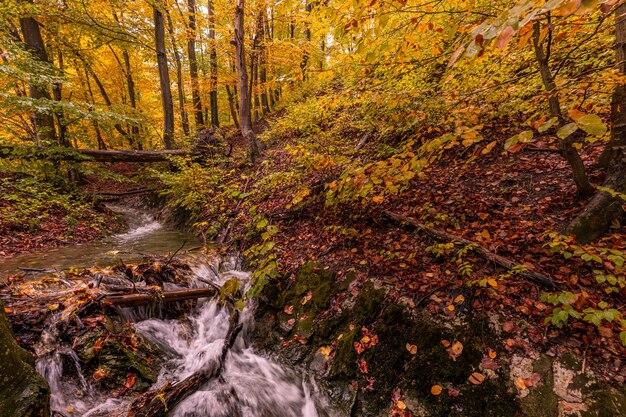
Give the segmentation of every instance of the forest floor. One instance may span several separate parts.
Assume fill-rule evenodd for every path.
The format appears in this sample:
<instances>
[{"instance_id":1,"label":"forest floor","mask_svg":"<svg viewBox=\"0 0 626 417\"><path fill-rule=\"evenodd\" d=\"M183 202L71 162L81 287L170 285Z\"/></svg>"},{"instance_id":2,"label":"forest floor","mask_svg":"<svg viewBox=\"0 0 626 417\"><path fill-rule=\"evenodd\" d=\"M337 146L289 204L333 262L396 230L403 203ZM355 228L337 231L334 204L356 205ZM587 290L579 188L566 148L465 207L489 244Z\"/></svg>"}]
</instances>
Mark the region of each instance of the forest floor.
<instances>
[{"instance_id":1,"label":"forest floor","mask_svg":"<svg viewBox=\"0 0 626 417\"><path fill-rule=\"evenodd\" d=\"M567 162L557 153L525 151L514 154L501 151L505 138L498 138L499 144L490 155L480 155L480 146L469 150L480 157L469 163L452 150L426 172L425 178L413 180L408 190L377 204L357 205L336 210L325 207L323 192L311 192L302 208L289 208L294 195L290 187L276 187L271 195L264 191L268 184L258 172L286 172L293 168L294 156L286 143L266 150L261 168L247 173L253 180L246 188L249 194L263 194L257 208L279 231L271 238L275 244L281 274L291 274L309 260L325 265L338 272L339 277L354 272L362 284L372 281L390 289L389 301L407 297L415 304L424 304L431 313L450 320L470 309L504 317L507 337L506 351L538 351L558 355L567 351L584 358L603 380L621 383L626 379L626 350L617 336L619 326L603 325L599 327L571 318L569 325L562 329L543 323L553 310L553 305L540 301L542 293L549 291L518 276L512 275L471 251L461 256L458 247L454 249L425 235L391 222L381 214L386 210L414 218L437 229L471 240L502 256L545 274L571 292L586 294L575 301L576 309L595 308L604 300L622 310L626 289L609 294L595 281L590 263L574 257L569 259L551 249L550 232L561 232L585 203L577 198ZM329 167L299 180L313 190L320 190L320 184L331 182L339 167ZM626 252L626 236L621 226L596 245ZM601 174L593 171L593 163L602 148L591 145L581 153L595 183L601 183ZM226 211L236 218L234 235L244 236L247 213L234 203ZM465 305L458 305L459 294L465 294Z\"/></svg>"}]
</instances>

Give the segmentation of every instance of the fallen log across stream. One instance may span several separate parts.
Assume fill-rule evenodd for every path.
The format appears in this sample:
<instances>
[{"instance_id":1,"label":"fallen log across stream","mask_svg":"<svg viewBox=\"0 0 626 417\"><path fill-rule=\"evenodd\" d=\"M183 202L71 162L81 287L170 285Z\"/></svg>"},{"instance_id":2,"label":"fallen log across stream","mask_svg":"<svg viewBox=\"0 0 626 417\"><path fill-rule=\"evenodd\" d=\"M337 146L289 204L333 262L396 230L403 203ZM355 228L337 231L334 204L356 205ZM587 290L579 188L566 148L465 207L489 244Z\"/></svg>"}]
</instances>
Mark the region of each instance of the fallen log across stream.
<instances>
[{"instance_id":1,"label":"fallen log across stream","mask_svg":"<svg viewBox=\"0 0 626 417\"><path fill-rule=\"evenodd\" d=\"M211 287L207 288L199 288L175 290L165 291L161 293L154 294L148 293L140 293L117 295L109 295L104 297L102 301L106 304L128 307L146 305L151 304L158 300L165 302L174 302L215 296L218 292L217 288Z\"/></svg>"},{"instance_id":2,"label":"fallen log across stream","mask_svg":"<svg viewBox=\"0 0 626 417\"><path fill-rule=\"evenodd\" d=\"M173 409L176 405L210 381L219 377L223 370L227 354L234 344L237 337L243 326L239 321L239 311L235 309L232 314L230 320L229 328L223 343L220 356L210 361L205 367L186 378L172 385L168 383L164 386L148 392L141 397L134 401L131 405L128 417L156 417L165 416L169 410Z\"/></svg>"},{"instance_id":3,"label":"fallen log across stream","mask_svg":"<svg viewBox=\"0 0 626 417\"><path fill-rule=\"evenodd\" d=\"M383 215L391 220L400 224L409 224L414 228L427 234L437 239L451 241L472 247L474 252L481 255L486 259L499 265L509 270L516 268L520 269L519 275L532 282L551 290L557 290L561 289L561 285L550 278L545 274L528 269L523 265L492 252L485 247L475 242L447 232L435 229L416 220L390 211L383 211Z\"/></svg>"}]
</instances>

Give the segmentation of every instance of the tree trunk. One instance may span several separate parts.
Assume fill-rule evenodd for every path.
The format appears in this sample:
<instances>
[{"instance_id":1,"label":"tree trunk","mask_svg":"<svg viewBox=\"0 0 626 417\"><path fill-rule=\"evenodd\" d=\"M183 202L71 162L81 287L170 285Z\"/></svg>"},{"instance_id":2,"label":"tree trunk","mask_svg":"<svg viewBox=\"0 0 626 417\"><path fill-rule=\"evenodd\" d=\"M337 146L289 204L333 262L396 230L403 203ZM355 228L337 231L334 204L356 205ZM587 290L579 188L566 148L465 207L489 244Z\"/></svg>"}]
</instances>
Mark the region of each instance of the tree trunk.
<instances>
[{"instance_id":1,"label":"tree trunk","mask_svg":"<svg viewBox=\"0 0 626 417\"><path fill-rule=\"evenodd\" d=\"M125 48L122 52L124 61L125 69L125 73L130 103L133 110L137 111L136 95L134 79L133 79L129 53ZM139 134L139 126L134 123L131 127L131 137L130 139L131 147L141 149Z\"/></svg>"},{"instance_id":2,"label":"tree trunk","mask_svg":"<svg viewBox=\"0 0 626 417\"><path fill-rule=\"evenodd\" d=\"M611 108L611 139L603 156L606 160L607 176L602 187L621 194L626 193L626 85L618 84L613 92ZM611 225L623 214L625 201L618 195L603 191L598 191L573 222L569 225L568 232L575 235L577 240L584 243L589 242L601 236L608 231ZM621 74L626 74L626 2L616 8L615 36L616 64Z\"/></svg>"},{"instance_id":3,"label":"tree trunk","mask_svg":"<svg viewBox=\"0 0 626 417\"><path fill-rule=\"evenodd\" d=\"M50 63L41 34L39 23L33 17L29 16L27 17L20 17L19 21L26 49L32 54L35 59L43 63ZM37 142L42 141L49 143L56 143L56 139L53 116L50 110L35 110L33 118L33 123L35 127L36 137ZM29 88L29 97L36 100L43 99L52 100L49 91L36 83L30 83Z\"/></svg>"},{"instance_id":4,"label":"tree trunk","mask_svg":"<svg viewBox=\"0 0 626 417\"><path fill-rule=\"evenodd\" d=\"M189 23L188 28L188 40L187 44L192 92L192 100L195 114L196 130L199 131L204 127L204 122L202 105L199 88L198 75L198 67L196 53L196 29L195 8L196 10L195 0L188 0Z\"/></svg>"},{"instance_id":5,"label":"tree trunk","mask_svg":"<svg viewBox=\"0 0 626 417\"><path fill-rule=\"evenodd\" d=\"M234 40L236 48L236 61L239 89L239 118L241 133L248 143L249 151L248 151L250 160L254 163L259 156L259 150L255 134L252 128L251 113L251 102L248 87L248 78L245 59L245 51L244 20L245 0L237 0L235 9Z\"/></svg>"},{"instance_id":6,"label":"tree trunk","mask_svg":"<svg viewBox=\"0 0 626 417\"><path fill-rule=\"evenodd\" d=\"M307 81L307 71L309 56L308 47L311 40L311 34L310 25L307 21L305 24L305 28L304 32L307 43L306 42L305 48L302 59L301 64L302 77L303 81ZM313 7L313 3L307 1L305 8L307 14L307 18L309 18Z\"/></svg>"},{"instance_id":7,"label":"tree trunk","mask_svg":"<svg viewBox=\"0 0 626 417\"><path fill-rule=\"evenodd\" d=\"M62 108L58 108L54 110L54 115L57 123L58 139L58 145L64 147L72 147L67 136L67 127L64 116L63 110ZM52 84L53 97L55 101L60 103L62 100L62 82L57 82ZM58 51L58 68L62 73L64 69L64 65L63 58L61 51Z\"/></svg>"},{"instance_id":8,"label":"tree trunk","mask_svg":"<svg viewBox=\"0 0 626 417\"><path fill-rule=\"evenodd\" d=\"M107 107L112 107L112 102L105 88L100 79L92 68L88 64L86 60L81 56L78 58L81 59L85 67L85 70L89 72L93 78L96 84ZM123 136L128 136L128 134L118 122L114 126L117 131Z\"/></svg>"},{"instance_id":9,"label":"tree trunk","mask_svg":"<svg viewBox=\"0 0 626 417\"><path fill-rule=\"evenodd\" d=\"M218 69L217 63L216 40L214 17L213 2L212 0L208 0L207 6L208 8L209 35L210 49L209 59L210 75L210 99L211 121L211 125L214 127L219 127L218 97L217 93Z\"/></svg>"},{"instance_id":10,"label":"tree trunk","mask_svg":"<svg viewBox=\"0 0 626 417\"><path fill-rule=\"evenodd\" d=\"M180 54L176 43L173 25L171 17L166 8L166 13L172 46L174 52L177 80L177 86L179 102L179 110L180 110L183 132L186 137L190 136L189 118L186 109L186 103L184 91L184 83L182 71L182 64Z\"/></svg>"},{"instance_id":11,"label":"tree trunk","mask_svg":"<svg viewBox=\"0 0 626 417\"><path fill-rule=\"evenodd\" d=\"M166 149L172 149L174 144L174 121L173 102L170 83L168 65L165 44L165 38L164 19L162 11L163 6L163 0L155 0L153 10L155 41L159 74L164 123L163 138L164 145Z\"/></svg>"},{"instance_id":12,"label":"tree trunk","mask_svg":"<svg viewBox=\"0 0 626 417\"><path fill-rule=\"evenodd\" d=\"M94 118L92 120L92 124L96 133L97 142L99 150L106 150L107 148L102 136L98 121ZM89 72L85 69L84 71L87 90L89 96L90 102L95 108L95 101L93 91L91 87L91 84L89 80ZM94 110L90 109L90 112Z\"/></svg>"},{"instance_id":13,"label":"tree trunk","mask_svg":"<svg viewBox=\"0 0 626 417\"><path fill-rule=\"evenodd\" d=\"M240 127L239 124L237 113L236 104L236 98L235 96L228 85L225 86L227 93L228 99L231 116L233 120L234 125L238 128Z\"/></svg>"},{"instance_id":14,"label":"tree trunk","mask_svg":"<svg viewBox=\"0 0 626 417\"><path fill-rule=\"evenodd\" d=\"M562 112L558 95L555 81L549 66L551 34L548 35L547 46L545 51L540 40L541 26L541 22L535 22L533 28L534 32L533 41L536 59L539 65L540 72L544 86L549 96L549 105L552 116L558 119L557 127L560 127L566 124L566 120ZM592 195L595 189L589 180L585 170L584 164L578 152L573 145L579 135L573 134L564 139L560 140L559 145L562 154L568 162L572 170L573 178L576 185L578 194L583 197Z\"/></svg>"},{"instance_id":15,"label":"tree trunk","mask_svg":"<svg viewBox=\"0 0 626 417\"><path fill-rule=\"evenodd\" d=\"M626 145L626 105L624 99L626 95L626 86L623 84L618 84L615 88L612 98L611 107L611 112L612 126L611 137L609 142L599 158L598 164L601 168L608 169L612 162L619 157L620 152L619 147ZM615 30L615 51L616 65L619 70L620 74L626 74L626 3L618 6L615 12L616 19Z\"/></svg>"}]
</instances>

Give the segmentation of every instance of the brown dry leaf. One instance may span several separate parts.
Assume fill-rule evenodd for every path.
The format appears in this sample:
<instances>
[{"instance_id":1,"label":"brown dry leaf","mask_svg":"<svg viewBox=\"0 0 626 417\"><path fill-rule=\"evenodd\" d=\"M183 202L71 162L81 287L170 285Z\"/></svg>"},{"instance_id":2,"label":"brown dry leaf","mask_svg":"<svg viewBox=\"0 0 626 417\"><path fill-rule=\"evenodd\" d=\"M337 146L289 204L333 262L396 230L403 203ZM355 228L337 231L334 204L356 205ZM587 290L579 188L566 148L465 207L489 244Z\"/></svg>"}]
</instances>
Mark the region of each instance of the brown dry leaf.
<instances>
[{"instance_id":1,"label":"brown dry leaf","mask_svg":"<svg viewBox=\"0 0 626 417\"><path fill-rule=\"evenodd\" d=\"M284 308L284 312L289 315L293 314L293 306L285 306Z\"/></svg>"},{"instance_id":2,"label":"brown dry leaf","mask_svg":"<svg viewBox=\"0 0 626 417\"><path fill-rule=\"evenodd\" d=\"M406 347L407 351L409 351L412 355L416 355L417 351L417 346L413 344L407 343L406 342Z\"/></svg>"},{"instance_id":3,"label":"brown dry leaf","mask_svg":"<svg viewBox=\"0 0 626 417\"><path fill-rule=\"evenodd\" d=\"M468 381L475 385L479 385L483 383L485 379L485 376L480 373L476 372L473 372L468 379Z\"/></svg>"},{"instance_id":4,"label":"brown dry leaf","mask_svg":"<svg viewBox=\"0 0 626 417\"><path fill-rule=\"evenodd\" d=\"M464 302L465 301L465 297L461 294L462 295L459 295L453 300L454 304L460 304Z\"/></svg>"},{"instance_id":5,"label":"brown dry leaf","mask_svg":"<svg viewBox=\"0 0 626 417\"><path fill-rule=\"evenodd\" d=\"M450 342L447 340L443 339L441 342L442 345L447 348L448 347L450 346Z\"/></svg>"},{"instance_id":6,"label":"brown dry leaf","mask_svg":"<svg viewBox=\"0 0 626 417\"><path fill-rule=\"evenodd\" d=\"M431 394L437 396L441 394L443 390L442 386L440 385L433 385L431 388Z\"/></svg>"}]
</instances>

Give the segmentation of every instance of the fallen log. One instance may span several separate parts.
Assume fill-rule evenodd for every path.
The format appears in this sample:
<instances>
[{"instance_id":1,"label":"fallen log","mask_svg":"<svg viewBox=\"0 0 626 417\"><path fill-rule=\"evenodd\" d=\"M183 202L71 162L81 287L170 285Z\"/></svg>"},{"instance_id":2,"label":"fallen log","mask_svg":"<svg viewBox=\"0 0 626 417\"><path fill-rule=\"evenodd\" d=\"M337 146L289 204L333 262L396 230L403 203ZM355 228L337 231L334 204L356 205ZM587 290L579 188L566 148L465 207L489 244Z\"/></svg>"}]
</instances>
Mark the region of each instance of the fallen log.
<instances>
[{"instance_id":1,"label":"fallen log","mask_svg":"<svg viewBox=\"0 0 626 417\"><path fill-rule=\"evenodd\" d=\"M77 152L89 157L98 162L138 162L142 163L151 162L160 162L167 161L170 156L187 156L196 155L197 153L185 149L175 150L141 151L117 150L103 150L81 149L76 149Z\"/></svg>"},{"instance_id":2,"label":"fallen log","mask_svg":"<svg viewBox=\"0 0 626 417\"><path fill-rule=\"evenodd\" d=\"M138 163L161 162L167 161L169 157L176 156L198 156L202 154L197 150L182 149L172 150L150 150L142 151L120 150L103 150L87 149L65 148L48 148L32 146L0 146L0 158L14 158L32 160L59 160L81 162L95 161L98 162L121 162Z\"/></svg>"},{"instance_id":3,"label":"fallen log","mask_svg":"<svg viewBox=\"0 0 626 417\"><path fill-rule=\"evenodd\" d=\"M227 353L232 347L238 335L242 328L242 324L239 321L239 311L235 309L231 316L229 328L223 344L220 356L207 363L205 367L186 378L173 385L167 385L147 393L132 403L129 412L128 417L159 417L164 416L179 403L210 381L220 376L223 370Z\"/></svg>"},{"instance_id":4,"label":"fallen log","mask_svg":"<svg viewBox=\"0 0 626 417\"><path fill-rule=\"evenodd\" d=\"M203 298L215 296L218 292L217 288L211 287L207 288L200 288L176 290L167 291L157 294L141 293L118 295L108 295L103 298L103 302L110 305L127 307L134 306L148 305L158 300L165 302L172 302Z\"/></svg>"},{"instance_id":5,"label":"fallen log","mask_svg":"<svg viewBox=\"0 0 626 417\"><path fill-rule=\"evenodd\" d=\"M500 255L493 253L483 246L477 243L444 231L438 230L419 222L412 218L388 211L383 211L384 216L400 224L408 224L421 231L437 239L453 241L466 245L472 245L473 251L481 255L488 260L510 270L516 267L521 267L525 268L525 266L517 263ZM561 290L561 285L550 278L546 275L526 268L519 272L519 275L534 283L551 290Z\"/></svg>"}]
</instances>

